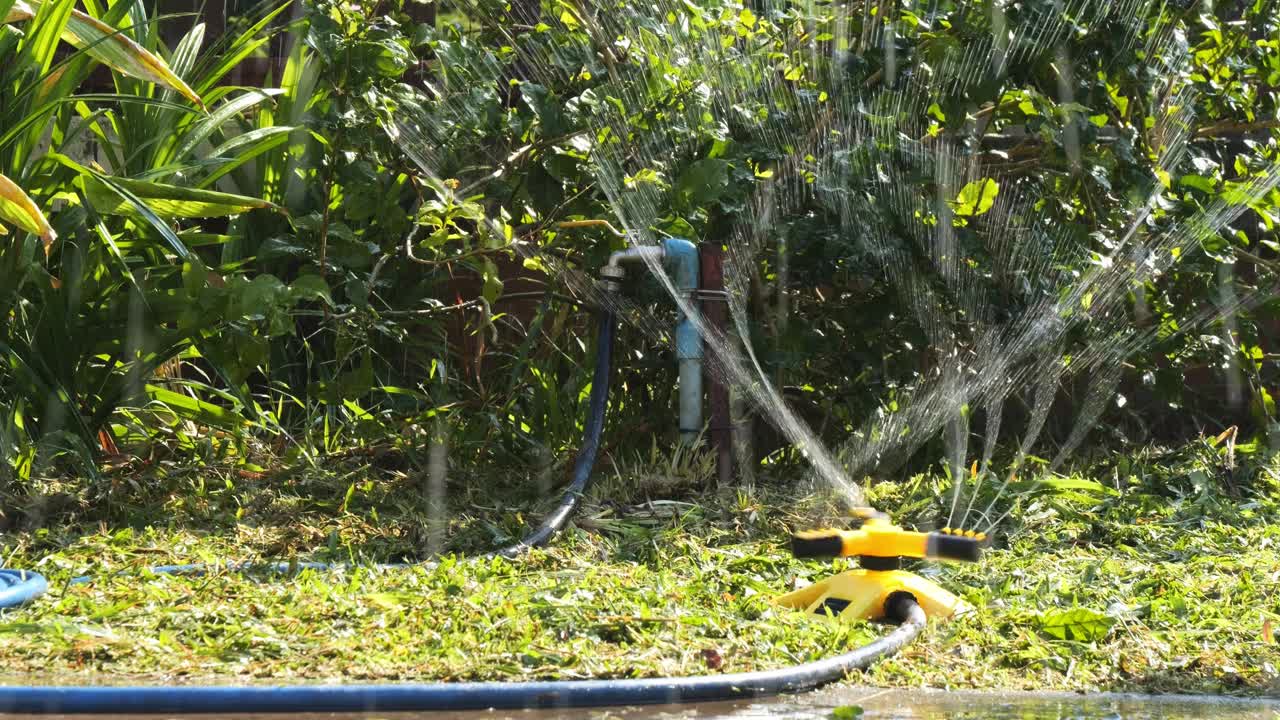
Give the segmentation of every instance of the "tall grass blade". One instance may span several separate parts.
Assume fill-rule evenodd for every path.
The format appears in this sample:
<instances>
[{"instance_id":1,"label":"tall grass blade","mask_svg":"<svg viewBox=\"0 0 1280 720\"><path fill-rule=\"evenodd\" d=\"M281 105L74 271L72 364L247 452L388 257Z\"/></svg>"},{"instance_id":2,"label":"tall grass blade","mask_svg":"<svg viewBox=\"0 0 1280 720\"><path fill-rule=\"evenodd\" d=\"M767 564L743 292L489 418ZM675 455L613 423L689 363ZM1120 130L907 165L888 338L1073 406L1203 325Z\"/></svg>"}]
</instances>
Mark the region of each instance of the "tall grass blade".
<instances>
[{"instance_id":1,"label":"tall grass blade","mask_svg":"<svg viewBox=\"0 0 1280 720\"><path fill-rule=\"evenodd\" d=\"M58 36L63 40L82 50L95 59L126 75L158 84L177 92L203 109L204 104L200 96L193 90L161 59L106 23L85 13L70 7L70 3L60 3L49 11L51 21L62 23ZM47 72L52 60L56 43L50 26L42 20L29 46L34 57ZM4 25L34 19L37 14L31 6L21 0L17 0L5 13ZM203 35L201 31L193 36L183 51L189 55L193 53ZM70 13L63 17L58 12L70 8ZM190 65L189 58L184 64Z\"/></svg>"},{"instance_id":2,"label":"tall grass blade","mask_svg":"<svg viewBox=\"0 0 1280 720\"><path fill-rule=\"evenodd\" d=\"M82 49L93 58L126 75L151 82L174 90L203 109L204 104L200 96L172 71L164 61L109 25L80 11L73 11L63 33L63 39L78 48Z\"/></svg>"},{"instance_id":3,"label":"tall grass blade","mask_svg":"<svg viewBox=\"0 0 1280 720\"><path fill-rule=\"evenodd\" d=\"M12 6L7 9L4 15L4 19L2 24L7 24L25 21L34 17L34 12L31 7L21 0L15 0Z\"/></svg>"},{"instance_id":4,"label":"tall grass blade","mask_svg":"<svg viewBox=\"0 0 1280 720\"><path fill-rule=\"evenodd\" d=\"M278 206L266 200L209 190L113 177L112 182L119 188L123 188L142 201L158 216L174 218L203 218L231 216L257 209L281 210ZM87 195L97 212L112 215L138 215L138 210L133 201L120 194L116 188L108 188L104 182L86 178L85 186Z\"/></svg>"}]
</instances>

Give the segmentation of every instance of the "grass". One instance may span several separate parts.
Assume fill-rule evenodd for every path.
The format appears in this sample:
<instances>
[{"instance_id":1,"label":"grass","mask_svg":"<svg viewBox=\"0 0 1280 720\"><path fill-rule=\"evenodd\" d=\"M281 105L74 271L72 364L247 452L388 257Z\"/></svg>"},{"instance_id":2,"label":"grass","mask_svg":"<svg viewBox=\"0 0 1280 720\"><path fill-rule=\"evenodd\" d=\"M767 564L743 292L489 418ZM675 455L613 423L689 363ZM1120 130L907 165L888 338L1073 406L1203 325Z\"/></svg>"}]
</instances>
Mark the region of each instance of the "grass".
<instances>
[{"instance_id":1,"label":"grass","mask_svg":"<svg viewBox=\"0 0 1280 720\"><path fill-rule=\"evenodd\" d=\"M526 522L516 481L452 493L449 520L433 527L410 473L351 458L328 467L261 475L231 468L120 468L114 483L94 497L75 487L50 484L5 535L0 565L39 569L51 578L52 592L31 607L0 614L0 665L8 682L500 680L679 675L764 669L825 657L884 631L872 625L835 623L776 608L770 600L797 582L821 579L844 563L798 563L784 552L788 530L816 525L831 517L830 498L776 490L693 492L667 478L652 485L681 500L644 501L646 489L625 481L662 474L648 469L608 480L575 528L523 562L446 560L433 568L381 572L358 563L414 557L444 532L466 551L518 538ZM975 612L934 626L915 645L870 671L864 681L885 686L1003 689L1107 690L1280 695L1280 616L1280 484L1269 461L1224 473L1220 456L1194 449L1157 458L1137 455L1055 486L1022 486L1000 544L977 566L934 566L928 571L975 606ZM267 558L353 560L350 570L289 576L220 573L197 577L152 576L142 568L155 564ZM871 492L879 507L901 509L902 520L923 522L945 501L946 478L922 475L905 483L878 483ZM1057 638L1062 612L1078 608L1097 613L1076 641ZM85 571L98 576L91 584L67 584Z\"/></svg>"}]
</instances>

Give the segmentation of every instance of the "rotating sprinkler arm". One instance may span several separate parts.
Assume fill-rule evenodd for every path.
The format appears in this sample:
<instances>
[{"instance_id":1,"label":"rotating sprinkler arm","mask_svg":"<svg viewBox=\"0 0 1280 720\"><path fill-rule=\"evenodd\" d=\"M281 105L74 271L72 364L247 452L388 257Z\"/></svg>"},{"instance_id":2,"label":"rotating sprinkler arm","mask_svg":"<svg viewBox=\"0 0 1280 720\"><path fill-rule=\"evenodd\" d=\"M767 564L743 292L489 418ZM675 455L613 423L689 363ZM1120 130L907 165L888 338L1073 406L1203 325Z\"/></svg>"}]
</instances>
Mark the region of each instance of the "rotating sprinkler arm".
<instances>
[{"instance_id":1,"label":"rotating sprinkler arm","mask_svg":"<svg viewBox=\"0 0 1280 720\"><path fill-rule=\"evenodd\" d=\"M986 534L950 529L927 533L908 531L892 523L886 516L876 514L865 518L860 528L852 530L827 529L795 533L792 538L792 552L798 558L848 557L871 558L921 558L973 562L978 562L987 540Z\"/></svg>"}]
</instances>

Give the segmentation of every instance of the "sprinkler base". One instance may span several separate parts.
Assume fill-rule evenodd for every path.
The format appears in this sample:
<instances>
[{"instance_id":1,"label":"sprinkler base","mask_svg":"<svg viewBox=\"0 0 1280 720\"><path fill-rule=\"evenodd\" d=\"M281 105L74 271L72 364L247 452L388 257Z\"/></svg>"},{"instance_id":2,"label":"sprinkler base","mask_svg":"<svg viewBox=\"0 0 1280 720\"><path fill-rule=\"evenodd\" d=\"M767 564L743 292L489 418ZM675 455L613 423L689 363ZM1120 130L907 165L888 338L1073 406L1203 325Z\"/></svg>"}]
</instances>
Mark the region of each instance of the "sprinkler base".
<instances>
[{"instance_id":1,"label":"sprinkler base","mask_svg":"<svg viewBox=\"0 0 1280 720\"><path fill-rule=\"evenodd\" d=\"M935 583L911 572L899 570L871 570L860 568L847 571L782 596L775 600L779 605L821 615L827 615L843 620L879 620L885 618L888 602L895 593L909 593L930 618L945 618L971 609L964 601Z\"/></svg>"}]
</instances>

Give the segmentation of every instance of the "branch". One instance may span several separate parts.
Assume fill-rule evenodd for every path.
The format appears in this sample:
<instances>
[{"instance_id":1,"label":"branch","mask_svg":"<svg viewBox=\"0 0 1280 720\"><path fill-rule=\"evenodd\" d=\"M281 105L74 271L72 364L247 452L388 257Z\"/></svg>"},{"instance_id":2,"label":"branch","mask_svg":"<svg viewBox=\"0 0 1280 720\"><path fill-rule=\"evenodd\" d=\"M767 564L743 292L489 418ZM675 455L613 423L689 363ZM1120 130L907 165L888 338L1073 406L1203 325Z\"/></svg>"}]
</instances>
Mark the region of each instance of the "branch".
<instances>
[{"instance_id":1,"label":"branch","mask_svg":"<svg viewBox=\"0 0 1280 720\"><path fill-rule=\"evenodd\" d=\"M1280 120L1265 120L1249 123L1241 123L1226 121L1196 130L1192 136L1197 139L1236 136L1249 134L1261 131L1280 128Z\"/></svg>"}]
</instances>

